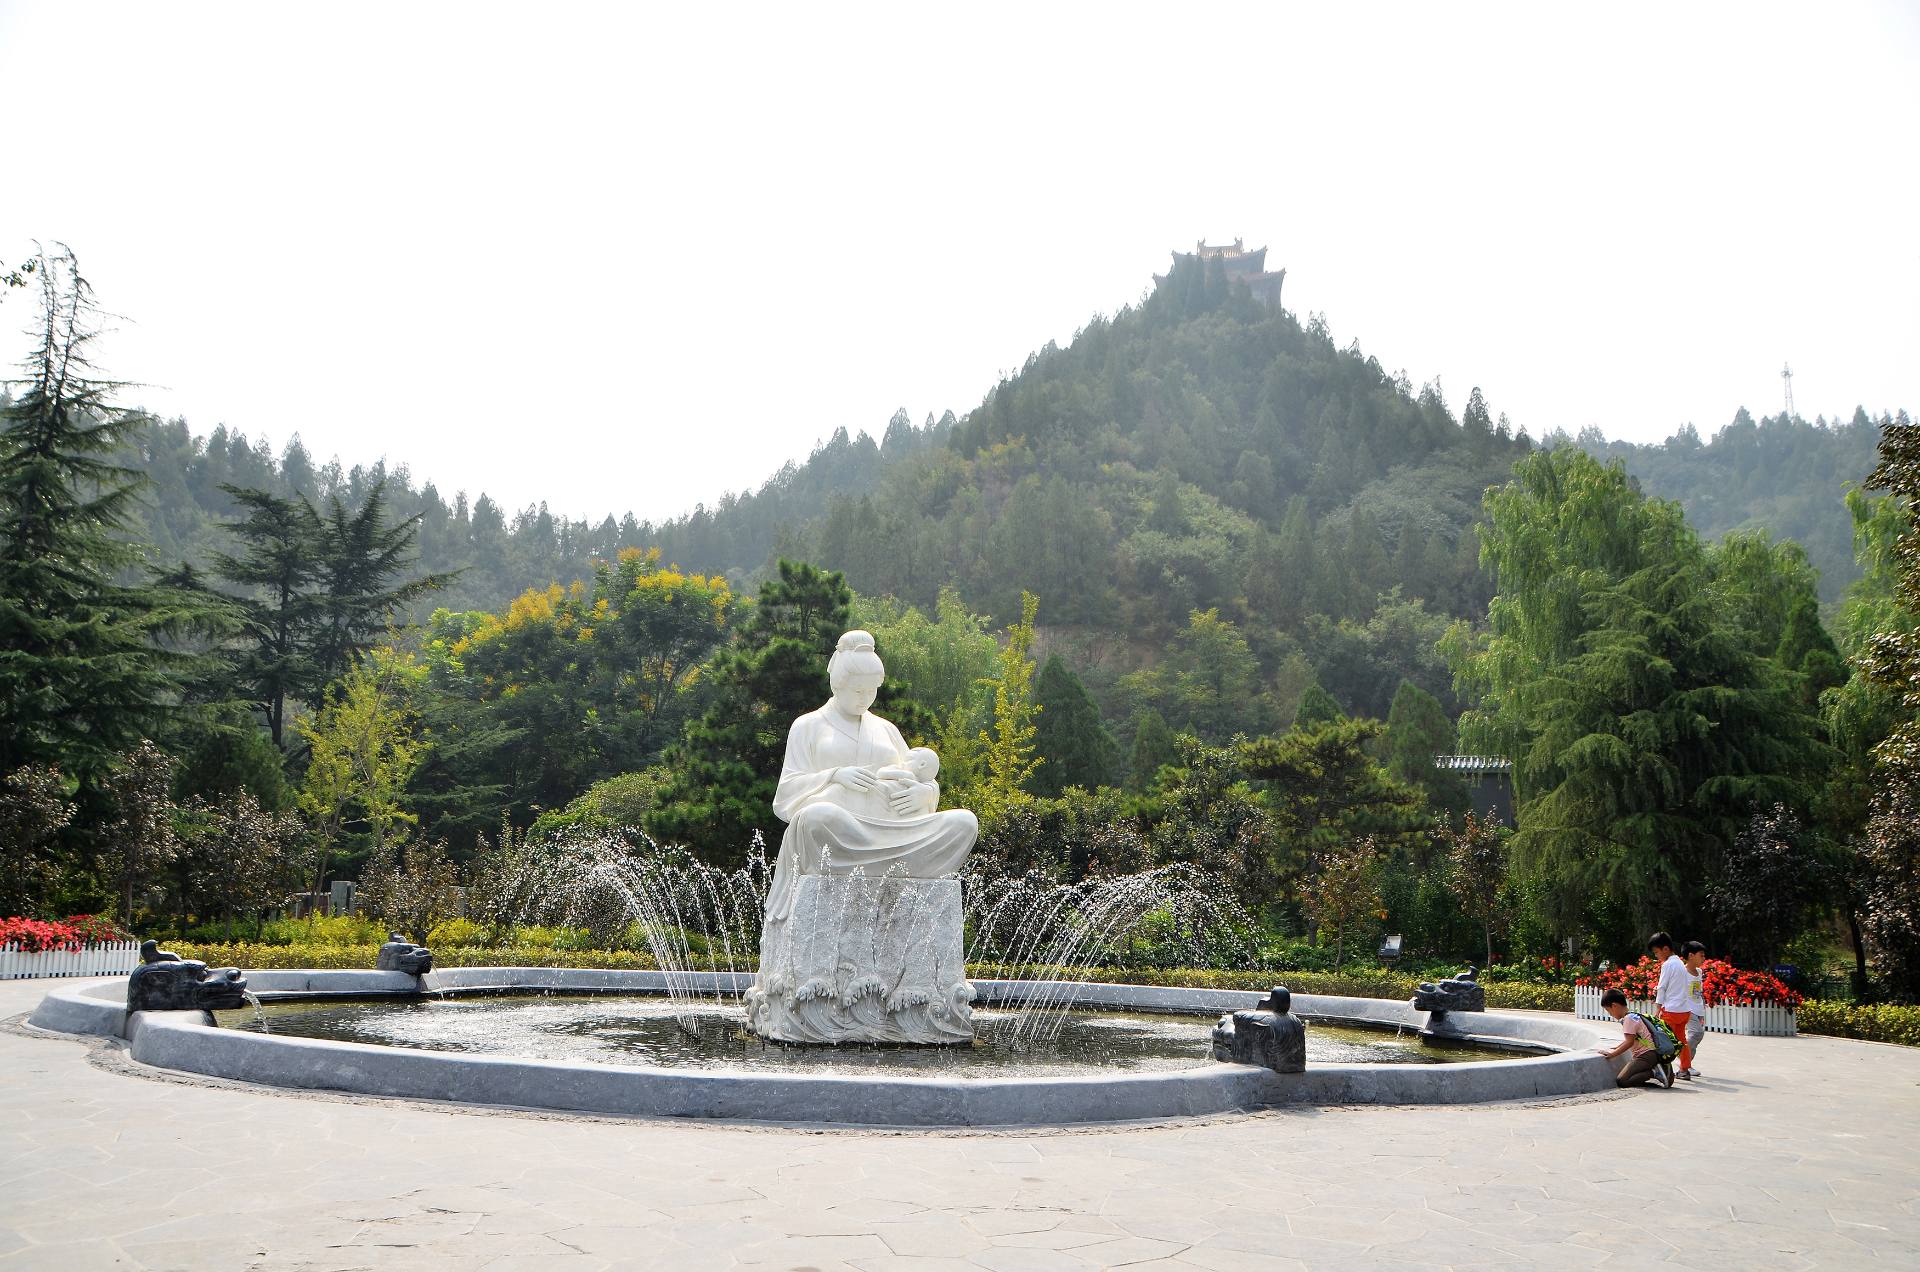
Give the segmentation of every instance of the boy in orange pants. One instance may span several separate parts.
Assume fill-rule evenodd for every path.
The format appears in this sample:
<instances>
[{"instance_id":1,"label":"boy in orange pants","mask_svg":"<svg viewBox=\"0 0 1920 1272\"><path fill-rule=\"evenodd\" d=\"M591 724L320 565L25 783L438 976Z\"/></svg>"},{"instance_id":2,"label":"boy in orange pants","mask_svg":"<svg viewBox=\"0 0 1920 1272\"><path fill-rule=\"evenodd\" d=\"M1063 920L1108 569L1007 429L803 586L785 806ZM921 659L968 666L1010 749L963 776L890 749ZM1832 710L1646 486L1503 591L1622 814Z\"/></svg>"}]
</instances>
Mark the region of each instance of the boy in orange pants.
<instances>
[{"instance_id":1,"label":"boy in orange pants","mask_svg":"<svg viewBox=\"0 0 1920 1272\"><path fill-rule=\"evenodd\" d=\"M1689 985L1691 975L1685 963L1675 952L1673 939L1663 930L1654 934L1649 940L1649 949L1655 958L1661 960L1661 969L1654 996L1656 1008L1662 1019L1682 1043L1677 1066L1682 1073L1689 1073L1691 1066L1691 1049L1686 1043L1691 1012Z\"/></svg>"}]
</instances>

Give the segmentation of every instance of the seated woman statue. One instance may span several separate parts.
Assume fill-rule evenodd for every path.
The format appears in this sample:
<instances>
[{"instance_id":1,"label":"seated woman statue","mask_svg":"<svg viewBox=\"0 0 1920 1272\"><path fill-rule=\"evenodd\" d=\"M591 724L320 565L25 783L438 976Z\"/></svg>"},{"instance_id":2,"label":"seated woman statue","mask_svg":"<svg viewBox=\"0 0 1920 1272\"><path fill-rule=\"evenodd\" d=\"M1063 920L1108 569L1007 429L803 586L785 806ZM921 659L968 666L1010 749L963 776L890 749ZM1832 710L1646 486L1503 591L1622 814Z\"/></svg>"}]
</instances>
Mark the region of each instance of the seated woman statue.
<instances>
[{"instance_id":1,"label":"seated woman statue","mask_svg":"<svg viewBox=\"0 0 1920 1272\"><path fill-rule=\"evenodd\" d=\"M764 1036L791 1041L955 1042L970 1039L971 986L964 980L957 878L979 832L976 818L966 810L938 811L937 756L925 748L909 748L896 726L869 711L886 674L869 632L843 634L828 665L832 699L792 723L773 809L787 824L766 903L759 978L748 996L751 1027Z\"/></svg>"}]
</instances>

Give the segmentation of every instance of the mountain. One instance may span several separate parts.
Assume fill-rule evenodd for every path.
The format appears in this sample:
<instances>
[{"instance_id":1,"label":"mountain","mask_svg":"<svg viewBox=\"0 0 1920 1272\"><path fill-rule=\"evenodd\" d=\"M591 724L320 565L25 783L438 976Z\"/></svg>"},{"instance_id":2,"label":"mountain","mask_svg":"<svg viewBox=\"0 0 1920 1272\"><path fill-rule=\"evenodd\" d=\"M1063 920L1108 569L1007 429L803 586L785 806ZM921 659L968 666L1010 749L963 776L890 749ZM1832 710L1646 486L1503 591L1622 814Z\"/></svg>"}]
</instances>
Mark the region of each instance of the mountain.
<instances>
[{"instance_id":1,"label":"mountain","mask_svg":"<svg viewBox=\"0 0 1920 1272\"><path fill-rule=\"evenodd\" d=\"M659 546L668 560L745 584L783 554L845 571L854 589L930 608L944 585L999 623L1016 618L1023 589L1040 596L1044 645L1066 649L1110 710L1125 707L1116 684L1156 661L1208 611L1236 626L1269 679L1304 659L1348 710L1382 710L1401 675L1446 694L1445 678L1422 644L1451 618L1481 615L1489 594L1471 532L1483 491L1535 444L1472 391L1456 414L1436 382L1416 390L1354 344L1338 348L1318 320L1302 324L1197 256L1184 258L1142 303L1088 323L1065 347L1044 347L965 416L915 424L897 413L878 440L841 430L802 463L789 463L763 485L670 521L574 521L537 504L510 514L487 497L447 496L402 469L317 463L297 438L279 454L224 427L199 440L182 420L155 423L136 458L156 483L146 522L159 559L206 561L231 510L222 482L356 502L383 478L398 513L420 515L422 568L466 571L434 604L496 610L524 588L579 577L623 546ZM1865 476L1879 427L1862 412L1838 427L1782 417L1755 422L1743 411L1709 443L1688 428L1661 446L1610 443L1596 433L1548 439L1620 457L1651 493L1680 499L1707 534L1759 525L1805 543L1832 598L1853 575L1841 486Z\"/></svg>"}]
</instances>

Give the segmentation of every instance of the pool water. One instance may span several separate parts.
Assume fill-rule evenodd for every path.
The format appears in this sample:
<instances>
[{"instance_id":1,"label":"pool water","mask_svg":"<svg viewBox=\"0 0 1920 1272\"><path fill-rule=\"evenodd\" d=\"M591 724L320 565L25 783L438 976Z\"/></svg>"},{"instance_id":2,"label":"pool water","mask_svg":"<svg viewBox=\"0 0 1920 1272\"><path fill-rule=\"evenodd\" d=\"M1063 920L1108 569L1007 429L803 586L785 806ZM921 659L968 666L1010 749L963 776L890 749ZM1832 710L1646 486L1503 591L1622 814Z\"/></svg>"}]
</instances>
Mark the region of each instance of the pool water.
<instances>
[{"instance_id":1,"label":"pool water","mask_svg":"<svg viewBox=\"0 0 1920 1272\"><path fill-rule=\"evenodd\" d=\"M660 997L582 997L519 995L413 1000L290 1002L263 1008L266 1029L278 1035L510 1057L706 1070L973 1078L1082 1075L1096 1071L1169 1071L1212 1065L1209 1031L1217 1017L1078 1010L1068 1012L1056 1037L1035 1042L1015 1037L1015 1014L990 1008L975 1009L975 1042L959 1047L805 1047L768 1042L745 1032L743 1012L728 1003L703 1002L690 1008ZM1307 1032L1308 1066L1331 1064L1414 1064L1514 1058L1516 1051L1424 1042L1418 1035L1310 1022ZM221 1027L258 1031L262 1025L252 1008L215 1013Z\"/></svg>"}]
</instances>

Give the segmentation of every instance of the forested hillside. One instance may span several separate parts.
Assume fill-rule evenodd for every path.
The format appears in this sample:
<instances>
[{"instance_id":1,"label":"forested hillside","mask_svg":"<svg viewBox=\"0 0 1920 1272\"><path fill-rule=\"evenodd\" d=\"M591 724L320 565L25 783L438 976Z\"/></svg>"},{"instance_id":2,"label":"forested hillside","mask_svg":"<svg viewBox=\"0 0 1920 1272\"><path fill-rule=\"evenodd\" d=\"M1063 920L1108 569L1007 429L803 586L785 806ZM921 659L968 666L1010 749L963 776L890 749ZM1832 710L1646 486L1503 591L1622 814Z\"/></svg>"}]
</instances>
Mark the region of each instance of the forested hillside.
<instances>
[{"instance_id":1,"label":"forested hillside","mask_svg":"<svg viewBox=\"0 0 1920 1272\"><path fill-rule=\"evenodd\" d=\"M1874 420L1861 408L1846 422L1809 421L1784 414L1755 421L1744 408L1707 443L1690 424L1660 444L1639 445L1605 441L1587 432L1576 443L1602 458L1620 458L1649 495L1681 501L1691 523L1710 539L1737 530L1759 530L1800 543L1821 575L1820 594L1824 603L1836 602L1860 572L1853 559L1852 524L1839 495L1848 485L1859 486L1873 467L1886 418Z\"/></svg>"},{"instance_id":2,"label":"forested hillside","mask_svg":"<svg viewBox=\"0 0 1920 1272\"><path fill-rule=\"evenodd\" d=\"M665 560L748 587L781 555L842 570L855 590L931 609L942 587L953 587L969 608L1003 624L1017 618L1023 590L1041 596L1041 646L1067 653L1109 713L1124 719L1143 704L1119 682L1151 666L1205 614L1244 637L1283 717L1315 678L1348 710L1381 716L1398 680L1407 676L1454 705L1433 644L1449 617L1478 617L1491 593L1471 530L1484 491L1534 445L1472 391L1456 413L1437 382L1416 390L1353 344L1337 349L1322 325L1266 309L1199 267L1189 267L1137 306L1088 324L1066 348L1043 348L963 419L891 420L879 440L841 430L803 462L787 464L760 488L673 520L573 520L541 504L510 513L485 495L447 494L403 469L318 462L297 438L279 452L222 426L201 440L179 419L144 429L133 460L153 481L143 528L158 561L205 564L229 545L218 525L235 514L223 484L358 504L384 479L391 513L419 517L420 568L458 577L417 609L498 610L524 590L585 578L622 548L658 549ZM1708 443L1689 427L1659 446L1607 442L1595 432L1547 440L1622 458L1651 494L1679 499L1707 536L1753 529L1805 544L1830 602L1856 574L1842 489L1869 469L1879 426L1862 412L1838 427L1779 416L1755 423L1744 410Z\"/></svg>"}]
</instances>

